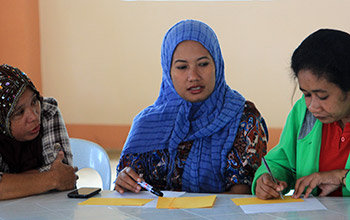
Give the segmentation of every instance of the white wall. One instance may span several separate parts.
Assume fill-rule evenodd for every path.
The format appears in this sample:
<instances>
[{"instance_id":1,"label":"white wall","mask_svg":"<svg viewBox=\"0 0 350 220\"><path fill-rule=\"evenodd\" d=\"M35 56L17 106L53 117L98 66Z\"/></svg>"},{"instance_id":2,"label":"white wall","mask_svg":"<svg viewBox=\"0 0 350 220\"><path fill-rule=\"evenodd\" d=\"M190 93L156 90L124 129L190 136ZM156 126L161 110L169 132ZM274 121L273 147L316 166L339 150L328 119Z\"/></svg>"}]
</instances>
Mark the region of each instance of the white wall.
<instances>
[{"instance_id":1,"label":"white wall","mask_svg":"<svg viewBox=\"0 0 350 220\"><path fill-rule=\"evenodd\" d=\"M350 0L286 0L231 2L218 1L208 2L128 2L117 0L40 0L41 56L43 88L44 96L55 96L59 101L66 123L91 124L131 124L133 117L141 110L155 101L158 95L161 78L160 51L162 39L167 30L179 20L190 18L201 20L210 25L218 35L226 65L226 78L229 85L240 92L248 99L254 102L265 118L269 127L282 127L291 106L291 99L294 86L290 76L290 57L293 51L305 37L317 29L325 27L341 29L350 32Z\"/></svg>"}]
</instances>

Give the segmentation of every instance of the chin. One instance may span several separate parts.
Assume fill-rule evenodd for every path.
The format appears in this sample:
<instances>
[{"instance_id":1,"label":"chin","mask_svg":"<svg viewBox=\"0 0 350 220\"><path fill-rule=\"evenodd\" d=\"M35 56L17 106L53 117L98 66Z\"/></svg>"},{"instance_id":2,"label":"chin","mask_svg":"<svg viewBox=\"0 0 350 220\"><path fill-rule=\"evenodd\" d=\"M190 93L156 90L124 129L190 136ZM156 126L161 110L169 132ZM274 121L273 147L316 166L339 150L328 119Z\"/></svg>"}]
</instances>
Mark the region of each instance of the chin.
<instances>
[{"instance_id":1,"label":"chin","mask_svg":"<svg viewBox=\"0 0 350 220\"><path fill-rule=\"evenodd\" d=\"M31 141L38 137L39 133L39 131L37 134L29 135L26 137L26 141Z\"/></svg>"},{"instance_id":2,"label":"chin","mask_svg":"<svg viewBox=\"0 0 350 220\"><path fill-rule=\"evenodd\" d=\"M329 124L334 122L338 120L336 120L328 118L324 118L322 119L318 119L319 121L325 124Z\"/></svg>"},{"instance_id":3,"label":"chin","mask_svg":"<svg viewBox=\"0 0 350 220\"><path fill-rule=\"evenodd\" d=\"M198 103L204 101L200 99L198 100L186 100L193 103Z\"/></svg>"},{"instance_id":4,"label":"chin","mask_svg":"<svg viewBox=\"0 0 350 220\"><path fill-rule=\"evenodd\" d=\"M194 103L196 103L204 101L208 98L208 96L206 97L196 97L192 98L194 97L186 99L184 100Z\"/></svg>"}]
</instances>

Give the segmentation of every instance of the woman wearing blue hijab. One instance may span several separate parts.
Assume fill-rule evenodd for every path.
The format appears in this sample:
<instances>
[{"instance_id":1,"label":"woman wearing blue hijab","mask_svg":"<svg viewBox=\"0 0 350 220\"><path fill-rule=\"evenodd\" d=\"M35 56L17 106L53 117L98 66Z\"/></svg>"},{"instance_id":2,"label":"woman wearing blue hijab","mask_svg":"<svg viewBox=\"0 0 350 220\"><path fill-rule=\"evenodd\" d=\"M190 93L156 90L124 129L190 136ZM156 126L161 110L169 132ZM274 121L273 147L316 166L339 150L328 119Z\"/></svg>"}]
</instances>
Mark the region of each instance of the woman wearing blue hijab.
<instances>
[{"instance_id":1,"label":"woman wearing blue hijab","mask_svg":"<svg viewBox=\"0 0 350 220\"><path fill-rule=\"evenodd\" d=\"M255 171L259 167L261 159L266 153L268 134L264 120L252 102L246 101L244 97L236 91L231 89L226 83L224 75L224 63L218 40L214 32L209 26L202 22L194 20L184 20L174 25L166 34L163 40L161 52L161 62L163 71L162 82L159 96L155 103L142 111L135 117L128 137L124 146L117 169L117 176L115 190L121 193L128 191L138 192L142 189L136 182L144 181L161 190L168 190L192 192L213 192L250 193L250 187Z\"/></svg>"}]
</instances>

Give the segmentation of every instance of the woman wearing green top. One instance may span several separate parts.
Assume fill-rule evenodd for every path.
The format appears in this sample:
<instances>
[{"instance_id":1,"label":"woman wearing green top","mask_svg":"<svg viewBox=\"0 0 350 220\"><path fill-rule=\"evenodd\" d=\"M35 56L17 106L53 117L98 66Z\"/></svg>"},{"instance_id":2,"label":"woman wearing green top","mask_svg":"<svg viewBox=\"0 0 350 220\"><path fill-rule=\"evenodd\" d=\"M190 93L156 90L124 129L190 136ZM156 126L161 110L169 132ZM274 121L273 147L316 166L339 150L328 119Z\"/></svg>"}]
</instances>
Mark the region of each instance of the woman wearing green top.
<instances>
[{"instance_id":1,"label":"woman wearing green top","mask_svg":"<svg viewBox=\"0 0 350 220\"><path fill-rule=\"evenodd\" d=\"M350 150L350 34L341 31L329 29L321 29L308 36L293 53L291 65L295 77L303 94L302 98L298 100L289 114L278 145L271 150L265 157L273 175L278 180L275 184L263 164L257 171L252 186L252 191L259 199L270 199L280 197L279 192L286 193L291 189L295 189L293 198L299 198L303 192L305 198L311 194L321 196L350 196L350 179L348 173L350 166L349 154Z\"/></svg>"}]
</instances>

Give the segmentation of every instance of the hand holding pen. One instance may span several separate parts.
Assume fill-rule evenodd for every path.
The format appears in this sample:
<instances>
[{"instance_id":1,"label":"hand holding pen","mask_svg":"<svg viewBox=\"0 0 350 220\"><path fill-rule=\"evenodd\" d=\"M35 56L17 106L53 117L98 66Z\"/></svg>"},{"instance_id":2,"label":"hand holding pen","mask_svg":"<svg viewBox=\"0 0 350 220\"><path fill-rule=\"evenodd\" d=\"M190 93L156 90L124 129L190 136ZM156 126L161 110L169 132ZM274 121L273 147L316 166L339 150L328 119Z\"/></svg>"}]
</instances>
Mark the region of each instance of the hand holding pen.
<instances>
[{"instance_id":1,"label":"hand holding pen","mask_svg":"<svg viewBox=\"0 0 350 220\"><path fill-rule=\"evenodd\" d=\"M125 167L119 174L115 182L115 187L114 189L120 193L124 193L126 191L131 191L137 193L143 188L158 196L163 196L163 193L153 187L145 182L144 181L141 176L140 176L130 167Z\"/></svg>"},{"instance_id":2,"label":"hand holding pen","mask_svg":"<svg viewBox=\"0 0 350 220\"><path fill-rule=\"evenodd\" d=\"M278 183L276 179L274 177L267 163L265 158L263 157L262 159L264 164L266 167L269 173L269 174L271 177L274 183L278 185ZM281 191L279 191L279 194L282 200L283 199L284 201L284 198Z\"/></svg>"},{"instance_id":3,"label":"hand holding pen","mask_svg":"<svg viewBox=\"0 0 350 220\"><path fill-rule=\"evenodd\" d=\"M282 192L287 186L287 183L283 181L279 181L275 179L265 159L266 158L263 158L263 162L267 169L269 173L265 173L259 177L256 183L255 192L256 192L256 196L261 199L271 199L281 197L279 198L284 199Z\"/></svg>"},{"instance_id":4,"label":"hand holding pen","mask_svg":"<svg viewBox=\"0 0 350 220\"><path fill-rule=\"evenodd\" d=\"M120 171L114 183L115 183L115 188L113 189L117 191L120 193L124 193L125 191L129 191L137 193L143 188L137 184L137 182L141 182L142 180L140 176L130 167L126 167L121 171Z\"/></svg>"}]
</instances>

